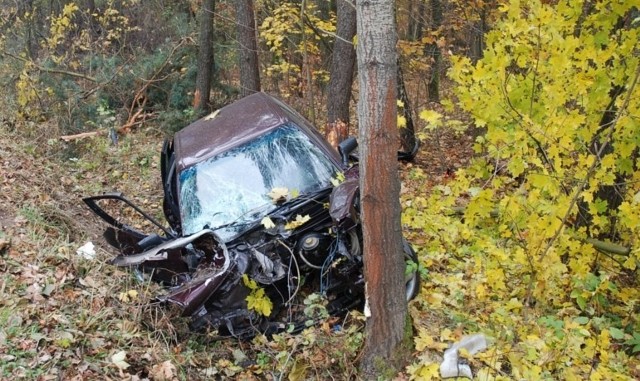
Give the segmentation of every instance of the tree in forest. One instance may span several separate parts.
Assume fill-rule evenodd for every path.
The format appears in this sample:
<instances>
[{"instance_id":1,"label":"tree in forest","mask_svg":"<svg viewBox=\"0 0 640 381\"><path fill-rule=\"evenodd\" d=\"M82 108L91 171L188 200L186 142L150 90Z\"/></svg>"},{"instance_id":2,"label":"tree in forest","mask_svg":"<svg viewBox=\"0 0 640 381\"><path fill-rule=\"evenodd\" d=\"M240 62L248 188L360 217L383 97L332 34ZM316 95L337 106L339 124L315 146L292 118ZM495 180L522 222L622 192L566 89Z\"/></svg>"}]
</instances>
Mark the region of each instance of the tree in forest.
<instances>
[{"instance_id":1,"label":"tree in forest","mask_svg":"<svg viewBox=\"0 0 640 381\"><path fill-rule=\"evenodd\" d=\"M425 54L431 62L431 75L428 84L428 93L429 101L434 102L439 102L440 98L439 94L440 80L440 69L442 65L442 54L437 41L434 41L426 46L425 50ZM430 0L431 8L431 16L432 22L431 26L432 32L437 32L441 27L443 15L442 14L442 4L440 0Z\"/></svg>"},{"instance_id":2,"label":"tree in forest","mask_svg":"<svg viewBox=\"0 0 640 381\"><path fill-rule=\"evenodd\" d=\"M411 41L415 41L421 38L422 36L424 25L424 16L426 5L426 1L408 1L407 17L408 19L406 32L403 38L405 38Z\"/></svg>"},{"instance_id":3,"label":"tree in forest","mask_svg":"<svg viewBox=\"0 0 640 381\"><path fill-rule=\"evenodd\" d=\"M330 72L330 78L328 86L327 107L327 122L325 134L328 141L335 147L347 137L350 120L349 106L352 93L351 92L356 54L353 41L356 31L356 9L354 0L337 0L337 27Z\"/></svg>"},{"instance_id":4,"label":"tree in forest","mask_svg":"<svg viewBox=\"0 0 640 381\"><path fill-rule=\"evenodd\" d=\"M213 36L215 0L203 0L200 13L199 24L198 68L196 79L196 86L193 105L197 115L202 115L208 111L210 98L211 84L213 73L214 58L213 49Z\"/></svg>"},{"instance_id":5,"label":"tree in forest","mask_svg":"<svg viewBox=\"0 0 640 381\"><path fill-rule=\"evenodd\" d=\"M259 66L258 52L254 14L254 7L253 0L235 0L236 17L237 39L239 47L238 51L239 61L241 96L246 96L261 90Z\"/></svg>"},{"instance_id":6,"label":"tree in forest","mask_svg":"<svg viewBox=\"0 0 640 381\"><path fill-rule=\"evenodd\" d=\"M264 72L264 78L272 80L275 86L285 97L294 94L300 97L305 97L308 108L305 113L313 123L315 106L315 97L314 86L319 83L324 83L328 78L328 73L325 67L321 65L322 52L330 47L321 45L327 42L322 37L332 35L335 31L335 24L330 20L323 19L316 6L317 1L283 1L281 2L267 2L265 11L267 15L260 25L260 36L268 48L270 57L266 60L267 66Z\"/></svg>"},{"instance_id":7,"label":"tree in forest","mask_svg":"<svg viewBox=\"0 0 640 381\"><path fill-rule=\"evenodd\" d=\"M360 97L358 105L360 152L360 180L364 251L364 270L366 285L366 341L361 367L366 378L382 375L390 377L389 372L395 372L409 353L405 335L408 323L404 279L405 266L403 257L399 198L400 184L396 158L398 141L397 114L397 60L396 45L397 39L393 0L357 2L357 28L358 32L357 57L359 77Z\"/></svg>"},{"instance_id":8,"label":"tree in forest","mask_svg":"<svg viewBox=\"0 0 640 381\"><path fill-rule=\"evenodd\" d=\"M398 76L397 80L398 84L397 88L399 105L402 115L398 119L398 126L400 129L400 152L404 160L413 160L421 142L416 138L412 109L406 89L404 77L399 62L398 64Z\"/></svg>"}]
</instances>

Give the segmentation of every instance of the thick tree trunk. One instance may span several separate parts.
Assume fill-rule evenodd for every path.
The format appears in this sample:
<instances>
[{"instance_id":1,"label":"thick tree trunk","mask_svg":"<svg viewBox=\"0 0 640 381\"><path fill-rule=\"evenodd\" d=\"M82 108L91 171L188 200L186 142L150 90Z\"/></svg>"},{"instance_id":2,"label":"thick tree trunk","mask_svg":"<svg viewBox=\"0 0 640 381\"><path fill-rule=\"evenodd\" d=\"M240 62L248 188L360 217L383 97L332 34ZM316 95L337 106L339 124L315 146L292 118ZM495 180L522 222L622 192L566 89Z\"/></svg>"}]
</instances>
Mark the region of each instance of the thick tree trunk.
<instances>
[{"instance_id":1,"label":"thick tree trunk","mask_svg":"<svg viewBox=\"0 0 640 381\"><path fill-rule=\"evenodd\" d=\"M394 0L369 0L357 2L357 14L358 40L357 49L360 95L358 110L360 129L360 144L361 201L364 247L364 267L367 307L366 341L361 366L364 379L391 378L407 358L409 347L406 342L407 306L405 296L404 273L405 265L403 259L399 195L400 186L396 156L398 139L396 90L397 86L396 51L397 34L394 16Z\"/></svg>"},{"instance_id":2,"label":"thick tree trunk","mask_svg":"<svg viewBox=\"0 0 640 381\"><path fill-rule=\"evenodd\" d=\"M194 107L197 115L201 115L207 112L209 108L210 95L214 61L213 48L213 18L215 6L215 0L203 0L199 23L199 38L198 61L198 67L196 79L196 88L194 98Z\"/></svg>"},{"instance_id":3,"label":"thick tree trunk","mask_svg":"<svg viewBox=\"0 0 640 381\"><path fill-rule=\"evenodd\" d=\"M356 10L352 0L337 0L337 36L335 40L328 88L327 109L328 114L325 135L328 141L335 147L347 137L350 120L349 107L352 91L352 85L356 52L352 42L356 32Z\"/></svg>"},{"instance_id":4,"label":"thick tree trunk","mask_svg":"<svg viewBox=\"0 0 640 381\"><path fill-rule=\"evenodd\" d=\"M239 66L240 76L241 96L245 96L261 91L257 44L253 3L253 0L235 0L236 13L237 37L239 48Z\"/></svg>"}]
</instances>

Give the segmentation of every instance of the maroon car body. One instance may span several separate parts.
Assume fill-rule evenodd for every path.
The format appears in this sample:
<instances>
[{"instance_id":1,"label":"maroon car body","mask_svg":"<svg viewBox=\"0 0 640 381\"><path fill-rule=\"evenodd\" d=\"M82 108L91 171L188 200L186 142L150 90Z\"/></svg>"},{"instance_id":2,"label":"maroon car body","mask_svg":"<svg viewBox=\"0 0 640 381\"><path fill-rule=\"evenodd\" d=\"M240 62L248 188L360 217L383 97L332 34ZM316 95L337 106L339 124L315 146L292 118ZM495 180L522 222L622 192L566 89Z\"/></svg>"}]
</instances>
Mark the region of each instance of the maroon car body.
<instances>
[{"instance_id":1,"label":"maroon car body","mask_svg":"<svg viewBox=\"0 0 640 381\"><path fill-rule=\"evenodd\" d=\"M312 293L320 293L325 297L328 314L339 314L362 305L364 298L362 269L361 234L357 208L358 168L345 166L353 141L344 145L341 153L336 152L306 120L279 100L264 93L258 93L242 99L187 126L164 144L161 156L161 172L164 194L163 210L169 226L164 225L117 193L84 198L87 205L110 225L105 232L105 239L121 252L111 263L120 266L130 266L166 286L168 291L157 299L182 307L183 315L190 316L193 329L214 329L222 336L249 337L256 333L303 328L310 317L304 315L304 297ZM131 213L113 213L104 206L114 202L123 203L159 229L160 234L151 234L135 229L120 218ZM256 288L261 288L272 307L269 311L250 308L247 301ZM407 278L407 299L418 292L419 279L415 266ZM408 260L415 261L415 254L405 241L404 254Z\"/></svg>"}]
</instances>

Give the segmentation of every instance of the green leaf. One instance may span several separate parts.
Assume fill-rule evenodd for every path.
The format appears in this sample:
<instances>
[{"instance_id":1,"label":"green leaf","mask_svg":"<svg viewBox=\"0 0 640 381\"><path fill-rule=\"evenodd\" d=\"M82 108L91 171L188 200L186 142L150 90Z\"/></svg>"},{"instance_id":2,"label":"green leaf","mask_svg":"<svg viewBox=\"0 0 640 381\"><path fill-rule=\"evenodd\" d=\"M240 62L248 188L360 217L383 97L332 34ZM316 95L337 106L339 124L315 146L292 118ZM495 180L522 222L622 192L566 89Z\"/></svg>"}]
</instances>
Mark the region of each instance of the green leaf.
<instances>
[{"instance_id":1,"label":"green leaf","mask_svg":"<svg viewBox=\"0 0 640 381\"><path fill-rule=\"evenodd\" d=\"M617 340L621 340L623 339L625 335L623 330L614 327L610 327L609 330L610 334L612 338Z\"/></svg>"},{"instance_id":2,"label":"green leaf","mask_svg":"<svg viewBox=\"0 0 640 381\"><path fill-rule=\"evenodd\" d=\"M633 346L632 351L634 353L640 352L640 333L634 331L633 336L633 337L625 342L626 345Z\"/></svg>"},{"instance_id":3,"label":"green leaf","mask_svg":"<svg viewBox=\"0 0 640 381\"><path fill-rule=\"evenodd\" d=\"M589 323L590 319L587 317L583 316L579 316L574 319L575 322L581 325L585 325Z\"/></svg>"}]
</instances>

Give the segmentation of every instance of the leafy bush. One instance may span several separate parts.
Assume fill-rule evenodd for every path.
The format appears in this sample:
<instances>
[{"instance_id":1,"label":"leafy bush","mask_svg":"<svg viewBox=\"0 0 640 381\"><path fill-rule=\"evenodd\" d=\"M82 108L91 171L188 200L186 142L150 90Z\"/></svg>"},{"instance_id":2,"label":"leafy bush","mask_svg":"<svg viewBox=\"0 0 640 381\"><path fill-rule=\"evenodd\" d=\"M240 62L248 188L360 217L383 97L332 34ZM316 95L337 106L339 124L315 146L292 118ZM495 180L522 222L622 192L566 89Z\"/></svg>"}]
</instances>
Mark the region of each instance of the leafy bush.
<instances>
[{"instance_id":1,"label":"leafy bush","mask_svg":"<svg viewBox=\"0 0 640 381\"><path fill-rule=\"evenodd\" d=\"M640 147L640 104L638 39L640 33L630 1L604 0L584 13L581 2L563 1L553 4L514 1L501 7L503 17L488 36L484 57L474 65L468 58L454 57L450 76L457 84L456 92L460 106L472 116L476 127L487 131L476 139L476 156L467 170L459 170L454 181L436 188L429 197L413 199L404 216L405 223L428 234L427 242L421 249L428 268L442 268L441 274L431 270L430 292L420 309L443 312L451 307L460 314L454 319L468 327L476 326L497 339L496 347L484 358L486 374L499 375L506 373L515 378L534 379L546 378L575 379L597 376L610 379L616 374L627 374L638 364L619 349L634 342L632 337L640 328L635 308L640 297L636 276L640 252L635 246L640 232L640 189L637 152ZM616 240L632 249L626 256L598 251L589 239ZM465 206L463 218L444 214L454 206ZM421 364L413 372L427 371L428 364ZM615 185L617 200L606 191Z\"/></svg>"}]
</instances>

